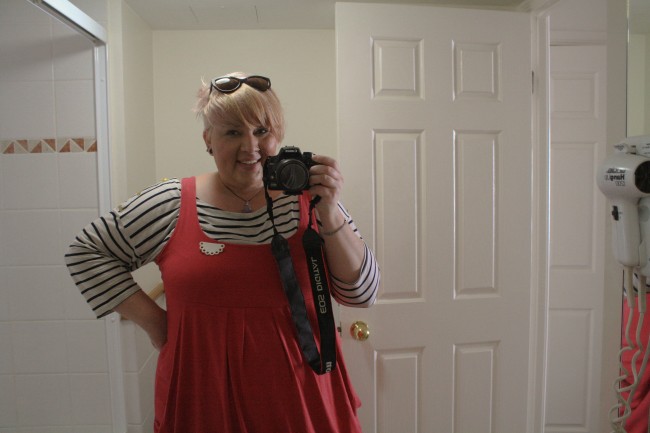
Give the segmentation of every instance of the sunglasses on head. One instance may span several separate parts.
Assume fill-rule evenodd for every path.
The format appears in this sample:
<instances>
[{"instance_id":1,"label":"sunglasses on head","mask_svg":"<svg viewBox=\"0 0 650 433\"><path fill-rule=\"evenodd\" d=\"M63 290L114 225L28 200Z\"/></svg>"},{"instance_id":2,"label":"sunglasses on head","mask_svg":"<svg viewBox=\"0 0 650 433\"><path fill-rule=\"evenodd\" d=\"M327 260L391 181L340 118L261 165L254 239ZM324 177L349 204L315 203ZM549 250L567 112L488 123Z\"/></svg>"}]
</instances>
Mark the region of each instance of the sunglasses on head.
<instances>
[{"instance_id":1,"label":"sunglasses on head","mask_svg":"<svg viewBox=\"0 0 650 433\"><path fill-rule=\"evenodd\" d=\"M210 93L215 89L220 92L226 94L234 92L241 87L244 83L253 88L261 92L267 91L271 86L271 82L269 78L261 76L248 76L250 77L241 78L230 76L226 76L214 78L211 82Z\"/></svg>"}]
</instances>

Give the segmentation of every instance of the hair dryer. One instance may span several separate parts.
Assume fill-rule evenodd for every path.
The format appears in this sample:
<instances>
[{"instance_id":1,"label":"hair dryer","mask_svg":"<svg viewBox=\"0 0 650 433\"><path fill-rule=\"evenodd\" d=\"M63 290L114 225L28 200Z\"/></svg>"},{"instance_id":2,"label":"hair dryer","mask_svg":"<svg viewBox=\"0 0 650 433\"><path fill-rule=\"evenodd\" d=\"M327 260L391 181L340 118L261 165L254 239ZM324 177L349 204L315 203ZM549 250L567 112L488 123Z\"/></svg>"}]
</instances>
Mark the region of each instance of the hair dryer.
<instances>
[{"instance_id":1,"label":"hair dryer","mask_svg":"<svg viewBox=\"0 0 650 433\"><path fill-rule=\"evenodd\" d=\"M625 266L636 267L645 265L645 252L640 253L641 238L638 205L641 198L650 196L650 159L636 154L619 152L610 155L605 159L598 172L597 185L605 196L609 199L611 206L611 214L614 220L613 224L614 240L613 238L615 259ZM640 263L642 259L644 263Z\"/></svg>"}]
</instances>

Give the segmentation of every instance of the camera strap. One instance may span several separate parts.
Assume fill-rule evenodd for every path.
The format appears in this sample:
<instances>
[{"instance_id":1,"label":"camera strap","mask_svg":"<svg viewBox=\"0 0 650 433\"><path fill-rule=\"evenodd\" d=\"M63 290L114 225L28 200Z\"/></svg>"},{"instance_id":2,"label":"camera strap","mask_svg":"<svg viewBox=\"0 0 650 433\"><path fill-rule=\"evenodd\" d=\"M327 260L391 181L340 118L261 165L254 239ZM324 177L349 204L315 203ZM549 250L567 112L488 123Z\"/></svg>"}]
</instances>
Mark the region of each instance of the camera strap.
<instances>
[{"instance_id":1,"label":"camera strap","mask_svg":"<svg viewBox=\"0 0 650 433\"><path fill-rule=\"evenodd\" d=\"M312 227L312 213L314 206L321 197L316 197L310 202L308 226L303 236L303 246L307 260L307 265L309 272L314 304L318 322L321 346L321 353L319 353L308 317L304 298L298 282L289 249L288 241L276 230L273 213L273 203L266 187L265 192L267 203L267 210L273 227L274 233L271 243L272 252L276 261L280 275L283 288L289 304L292 318L296 328L299 345L310 367L319 375L333 371L336 365L335 334L335 328L329 287L322 247L323 240Z\"/></svg>"}]
</instances>

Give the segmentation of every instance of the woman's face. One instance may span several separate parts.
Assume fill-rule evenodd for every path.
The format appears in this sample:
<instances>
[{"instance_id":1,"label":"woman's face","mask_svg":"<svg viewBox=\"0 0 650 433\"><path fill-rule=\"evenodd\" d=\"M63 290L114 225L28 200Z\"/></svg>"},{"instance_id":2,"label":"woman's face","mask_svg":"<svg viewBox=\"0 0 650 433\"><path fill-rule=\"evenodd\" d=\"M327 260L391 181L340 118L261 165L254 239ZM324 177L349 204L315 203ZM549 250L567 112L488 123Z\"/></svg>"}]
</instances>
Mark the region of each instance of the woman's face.
<instances>
[{"instance_id":1,"label":"woman's face","mask_svg":"<svg viewBox=\"0 0 650 433\"><path fill-rule=\"evenodd\" d=\"M249 188L260 188L263 184L263 165L267 157L277 154L278 144L277 138L272 135L268 126L244 124L239 121L228 119L217 122L203 133L204 140L207 146L211 150L219 172L221 180L233 187L239 188L243 190Z\"/></svg>"}]
</instances>

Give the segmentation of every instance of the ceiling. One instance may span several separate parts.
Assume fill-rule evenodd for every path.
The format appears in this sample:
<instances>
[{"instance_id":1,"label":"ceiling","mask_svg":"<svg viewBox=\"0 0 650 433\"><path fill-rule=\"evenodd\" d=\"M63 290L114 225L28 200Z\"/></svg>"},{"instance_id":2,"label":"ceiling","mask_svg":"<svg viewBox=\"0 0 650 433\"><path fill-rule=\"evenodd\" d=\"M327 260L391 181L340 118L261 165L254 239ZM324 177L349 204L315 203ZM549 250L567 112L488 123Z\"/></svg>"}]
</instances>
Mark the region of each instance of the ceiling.
<instances>
[{"instance_id":1,"label":"ceiling","mask_svg":"<svg viewBox=\"0 0 650 433\"><path fill-rule=\"evenodd\" d=\"M334 29L334 8L337 0L124 0L153 30L205 30L228 29ZM514 10L525 10L532 0L373 0L374 3L428 4ZM362 2L362 0L345 0L349 2Z\"/></svg>"}]
</instances>

